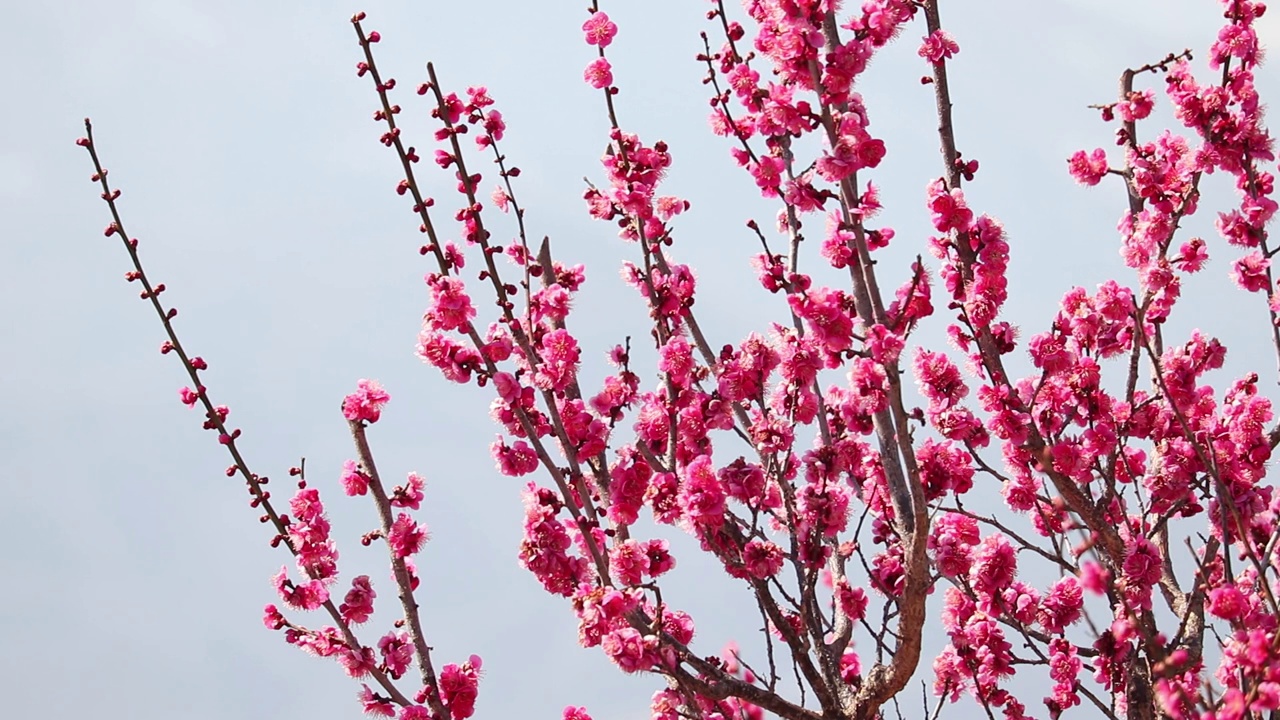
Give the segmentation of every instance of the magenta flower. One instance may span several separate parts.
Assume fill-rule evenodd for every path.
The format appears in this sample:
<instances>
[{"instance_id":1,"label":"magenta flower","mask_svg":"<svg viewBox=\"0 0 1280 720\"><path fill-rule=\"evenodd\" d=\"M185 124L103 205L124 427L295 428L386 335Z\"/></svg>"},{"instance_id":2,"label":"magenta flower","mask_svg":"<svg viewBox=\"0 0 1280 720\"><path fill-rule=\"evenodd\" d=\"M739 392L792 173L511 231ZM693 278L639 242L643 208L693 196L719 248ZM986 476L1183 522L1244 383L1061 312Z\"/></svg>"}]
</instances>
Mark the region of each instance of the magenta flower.
<instances>
[{"instance_id":1,"label":"magenta flower","mask_svg":"<svg viewBox=\"0 0 1280 720\"><path fill-rule=\"evenodd\" d=\"M927 36L918 50L918 55L933 64L939 64L945 59L949 59L959 52L959 45L947 31L940 29Z\"/></svg>"},{"instance_id":2,"label":"magenta flower","mask_svg":"<svg viewBox=\"0 0 1280 720\"><path fill-rule=\"evenodd\" d=\"M449 710L452 720L464 720L474 714L474 708L478 693L479 671L482 663L478 656L472 655L469 661L460 665L446 664L439 673L439 690L441 698Z\"/></svg>"},{"instance_id":3,"label":"magenta flower","mask_svg":"<svg viewBox=\"0 0 1280 720\"><path fill-rule=\"evenodd\" d=\"M426 528L418 523L406 513L400 513L394 522L387 536L387 541L396 558L406 558L420 551L427 540Z\"/></svg>"},{"instance_id":4,"label":"magenta flower","mask_svg":"<svg viewBox=\"0 0 1280 720\"><path fill-rule=\"evenodd\" d=\"M366 715L377 717L383 717L394 718L396 715L395 705L389 700L377 695L366 685L362 685L362 690L357 694Z\"/></svg>"},{"instance_id":5,"label":"magenta flower","mask_svg":"<svg viewBox=\"0 0 1280 720\"><path fill-rule=\"evenodd\" d=\"M1250 292L1257 292L1267 290L1269 286L1267 277L1270 261L1260 250L1255 250L1249 254L1235 261L1232 266L1231 276L1238 286Z\"/></svg>"},{"instance_id":6,"label":"magenta flower","mask_svg":"<svg viewBox=\"0 0 1280 720\"><path fill-rule=\"evenodd\" d=\"M341 483L347 496L365 495L367 493L369 478L359 468L356 462L351 460L345 460Z\"/></svg>"},{"instance_id":7,"label":"magenta flower","mask_svg":"<svg viewBox=\"0 0 1280 720\"><path fill-rule=\"evenodd\" d=\"M629 627L625 627L610 632L603 637L601 643L602 649L624 672L633 673L647 670L653 662L646 662L646 654L645 641L638 631Z\"/></svg>"},{"instance_id":8,"label":"magenta flower","mask_svg":"<svg viewBox=\"0 0 1280 720\"><path fill-rule=\"evenodd\" d=\"M367 621L373 612L373 602L376 594L367 575L361 575L352 579L352 587L347 593L339 609L343 619L352 624L361 624Z\"/></svg>"},{"instance_id":9,"label":"magenta flower","mask_svg":"<svg viewBox=\"0 0 1280 720\"><path fill-rule=\"evenodd\" d=\"M603 49L611 43L617 32L617 25L611 21L606 13L598 11L592 14L582 27L587 43L591 45L595 45Z\"/></svg>"},{"instance_id":10,"label":"magenta flower","mask_svg":"<svg viewBox=\"0 0 1280 720\"><path fill-rule=\"evenodd\" d=\"M601 57L594 60L589 64L584 72L584 80L593 87L597 89L604 89L612 85L613 81L611 66L607 59Z\"/></svg>"},{"instance_id":11,"label":"magenta flower","mask_svg":"<svg viewBox=\"0 0 1280 720\"><path fill-rule=\"evenodd\" d=\"M465 332L470 328L470 321L476 314L463 282L460 278L443 276L433 273L427 276L427 283L432 292L431 304L424 316L423 325L433 331L448 331L457 330Z\"/></svg>"},{"instance_id":12,"label":"magenta flower","mask_svg":"<svg viewBox=\"0 0 1280 720\"><path fill-rule=\"evenodd\" d=\"M556 329L544 336L541 343L542 361L535 374L534 381L537 386L544 389L562 390L575 379L580 358L578 343L566 329Z\"/></svg>"},{"instance_id":13,"label":"magenta flower","mask_svg":"<svg viewBox=\"0 0 1280 720\"><path fill-rule=\"evenodd\" d=\"M399 679L409 669L414 657L414 650L407 633L401 632L389 632L378 640L378 648L381 655L383 664L392 678Z\"/></svg>"},{"instance_id":14,"label":"magenta flower","mask_svg":"<svg viewBox=\"0 0 1280 720\"><path fill-rule=\"evenodd\" d=\"M1105 150L1098 148L1089 153L1081 150L1074 153L1068 160L1069 172L1076 182L1083 185L1093 186L1098 184L1108 171L1108 165Z\"/></svg>"},{"instance_id":15,"label":"magenta flower","mask_svg":"<svg viewBox=\"0 0 1280 720\"><path fill-rule=\"evenodd\" d=\"M390 504L394 507L400 507L418 510L424 497L423 490L425 486L425 480L417 472L409 472L407 478L407 483L402 486L396 486L390 499Z\"/></svg>"},{"instance_id":16,"label":"magenta flower","mask_svg":"<svg viewBox=\"0 0 1280 720\"><path fill-rule=\"evenodd\" d=\"M315 610L325 603L329 598L328 592L321 580L312 580L298 586L288 580L287 569L283 567L273 578L273 583L281 597L288 606L297 610Z\"/></svg>"},{"instance_id":17,"label":"magenta flower","mask_svg":"<svg viewBox=\"0 0 1280 720\"><path fill-rule=\"evenodd\" d=\"M685 468L680 501L681 507L694 524L715 528L722 524L726 508L724 490L716 475L712 457L705 455L699 455Z\"/></svg>"},{"instance_id":18,"label":"magenta flower","mask_svg":"<svg viewBox=\"0 0 1280 720\"><path fill-rule=\"evenodd\" d=\"M744 546L742 554L742 562L751 578L764 579L774 576L782 569L785 558L782 548L770 541L753 538Z\"/></svg>"},{"instance_id":19,"label":"magenta flower","mask_svg":"<svg viewBox=\"0 0 1280 720\"><path fill-rule=\"evenodd\" d=\"M391 398L376 381L362 379L357 382L358 388L356 392L346 396L343 402L342 411L345 418L350 421L361 421L373 423L378 421L383 407Z\"/></svg>"},{"instance_id":20,"label":"magenta flower","mask_svg":"<svg viewBox=\"0 0 1280 720\"><path fill-rule=\"evenodd\" d=\"M286 626L287 622L276 606L272 604L267 604L264 609L263 623L269 629L274 630L278 630Z\"/></svg>"},{"instance_id":21,"label":"magenta flower","mask_svg":"<svg viewBox=\"0 0 1280 720\"><path fill-rule=\"evenodd\" d=\"M191 390L189 387L182 387L179 391L182 402L189 407L193 408L199 400L200 396L199 392Z\"/></svg>"}]
</instances>

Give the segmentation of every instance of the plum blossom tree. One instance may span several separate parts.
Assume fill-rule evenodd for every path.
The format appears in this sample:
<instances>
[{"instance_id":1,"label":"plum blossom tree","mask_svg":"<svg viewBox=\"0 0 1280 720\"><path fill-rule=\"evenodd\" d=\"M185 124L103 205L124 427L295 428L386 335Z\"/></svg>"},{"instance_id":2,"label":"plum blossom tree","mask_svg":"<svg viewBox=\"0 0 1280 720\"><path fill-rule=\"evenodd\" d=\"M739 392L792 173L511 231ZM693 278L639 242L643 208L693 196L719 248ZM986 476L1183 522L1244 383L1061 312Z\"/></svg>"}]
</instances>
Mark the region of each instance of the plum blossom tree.
<instances>
[{"instance_id":1,"label":"plum blossom tree","mask_svg":"<svg viewBox=\"0 0 1280 720\"><path fill-rule=\"evenodd\" d=\"M1213 78L1197 79L1187 50L1122 72L1119 97L1096 108L1114 131L1114 148L1075 152L1066 168L1082 185L1114 184L1126 194L1119 225L1122 255L1136 280L1070 290L1046 325L1021 332L1004 318L1012 248L999 220L970 206L964 192L980 165L958 151L947 65L962 47L943 27L938 0L744 0L742 17L711 0L702 55L713 130L778 214L745 227L762 249L750 259L759 283L778 298L778 320L718 348L697 310L698 276L675 256L679 217L692 201L662 192L673 149L627 131L609 52L620 29L593 0L581 29L589 49L582 80L598 91L610 126L599 178L582 192L589 215L615 225L626 256L621 273L649 314L650 334L609 348L584 348L569 326L587 269L553 253L549 238L536 239L517 197L522 173L505 152L505 119L484 86L451 91L430 63L416 92L434 120L434 150L420 152L401 131L397 81L379 70L373 51L383 37L356 14L357 75L373 84L380 138L404 171L396 189L418 218L429 297L416 354L451 382L477 386L502 433L490 448L499 473L526 482L520 564L577 616L580 644L599 648L621 671L656 676L654 719L873 718L891 711L913 677L928 676L937 713L966 696L988 717L1245 718L1280 712L1279 501L1265 468L1280 434L1256 372L1215 390L1203 376L1223 366L1227 348L1205 332L1177 336L1167 328L1185 278L1202 270L1213 246L1227 256L1236 285L1266 307L1280 358L1280 292L1270 270L1275 160L1254 78L1262 58L1254 24L1266 7L1255 0L1222 0L1224 23L1207 55ZM391 397L377 382L362 379L340 405L355 451L337 477L345 495L372 499L379 524L360 541L387 547L391 585L361 575L340 582L338 549L320 492L299 463L294 494L281 506L238 449L240 433L203 383L208 363L183 348L162 285L146 275L87 120L84 145L112 217L105 234L122 238L136 282L164 325L162 353L176 355L191 379L179 394L225 446L272 541L295 559L273 578L280 605L266 605L263 622L292 645L336 661L359 685L362 710L378 718L463 720L476 713L482 662L443 663L431 653L415 562L427 543L425 479L414 472L394 488L378 471L368 436ZM877 251L908 240L873 222L882 205L873 178L888 157L856 86L876 52L903 35L920 37L923 78L937 98L941 174L925 183L925 204L935 233L905 268L878 261ZM732 644L717 656L694 643L695 621L662 586L675 561L668 532L686 532L753 600L763 620L758 654ZM1237 201L1216 214L1221 242L1178 232L1199 209L1201 178L1215 172L1234 180ZM1183 129L1142 133L1162 95ZM424 155L448 175L444 196L432 196L420 169ZM842 275L837 285L801 270L802 249ZM605 356L613 368L597 386L584 380L583 358ZM916 332L926 323L944 323L950 347L927 347ZM1001 488L1004 508L966 502L979 484ZM928 623L940 624L948 642L934 658L923 652ZM1026 355L1034 370L1018 378L1013 361ZM567 707L564 720L589 719L585 708ZM363 631L390 614L389 630Z\"/></svg>"}]
</instances>

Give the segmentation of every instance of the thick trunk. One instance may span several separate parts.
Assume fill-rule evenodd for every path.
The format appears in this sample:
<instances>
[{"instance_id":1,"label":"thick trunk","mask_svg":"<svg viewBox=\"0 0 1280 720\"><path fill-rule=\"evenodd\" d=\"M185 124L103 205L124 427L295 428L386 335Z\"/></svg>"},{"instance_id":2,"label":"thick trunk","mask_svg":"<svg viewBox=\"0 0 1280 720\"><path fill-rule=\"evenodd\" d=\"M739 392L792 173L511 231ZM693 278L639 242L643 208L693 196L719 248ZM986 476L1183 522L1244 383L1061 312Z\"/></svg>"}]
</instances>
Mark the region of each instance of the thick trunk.
<instances>
[{"instance_id":1,"label":"thick trunk","mask_svg":"<svg viewBox=\"0 0 1280 720\"><path fill-rule=\"evenodd\" d=\"M1149 667L1145 659L1135 654L1129 665L1130 672L1127 688L1127 720L1156 720L1160 715L1156 709L1155 699L1153 694Z\"/></svg>"}]
</instances>

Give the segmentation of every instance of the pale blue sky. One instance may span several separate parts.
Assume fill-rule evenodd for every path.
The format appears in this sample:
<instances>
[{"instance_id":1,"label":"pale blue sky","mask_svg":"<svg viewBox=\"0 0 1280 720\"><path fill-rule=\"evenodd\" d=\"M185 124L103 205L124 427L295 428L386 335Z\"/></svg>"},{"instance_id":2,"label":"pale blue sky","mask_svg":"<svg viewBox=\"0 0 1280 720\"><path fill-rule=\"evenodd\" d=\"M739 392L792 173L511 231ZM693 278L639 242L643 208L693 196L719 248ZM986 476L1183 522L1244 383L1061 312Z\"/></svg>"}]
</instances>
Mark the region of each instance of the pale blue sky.
<instances>
[{"instance_id":1,"label":"pale blue sky","mask_svg":"<svg viewBox=\"0 0 1280 720\"><path fill-rule=\"evenodd\" d=\"M374 521L369 505L341 499L336 490L340 462L353 455L337 405L359 377L379 378L395 398L370 438L384 476L419 470L428 480L424 517L434 536L419 562L428 635L440 663L485 657L478 716L556 718L565 704L585 705L601 720L645 718L656 678L623 676L597 651L578 648L573 612L515 564L521 514L518 483L495 474L486 448L495 435L484 391L453 386L411 354L426 295L415 220L394 190L399 164L379 143L371 87L353 69L360 55L347 19L360 8L385 39L377 48L380 67L400 80L408 134L420 148L431 146L425 107L411 92L433 59L446 86L488 85L509 123L506 153L525 171L517 188L535 236L551 235L558 259L587 262L589 283L572 324L583 340L590 379L603 374L602 351L628 333L642 338L643 309L616 276L626 251L609 226L585 217L581 177L596 177L606 121L598 94L580 80L593 51L581 43L582 2L307 2L53 1L4 4L0 65L7 101L0 115L0 214L8 229L0 248L0 409L0 581L8 588L0 605L0 716L151 718L357 717L356 685L334 663L306 657L260 625L261 606L275 600L267 578L283 563L238 483L223 477L226 455L176 395L185 378L172 358L159 356L160 327L122 278L128 261L117 240L101 237L107 218L83 150L72 144L88 114L151 276L168 285L184 343L210 362L210 393L229 406L251 466L284 482L284 469L306 455L313 483L328 492L346 577L363 572L384 579L383 555L354 542ZM1013 253L1009 315L1030 335L1046 327L1062 291L1121 273L1114 227L1124 204L1120 188L1078 189L1064 171L1072 150L1110 145L1110 132L1085 105L1113 100L1118 72L1188 46L1203 53L1221 19L1211 0L946 2L942 18L963 48L952 66L960 150L983 165L968 195L974 207L1005 221ZM742 222L774 216L706 127L707 95L696 55L707 3L694 0L620 0L603 4L622 28L612 53L623 125L649 140L667 139L676 158L666 190L690 198L694 210L679 220L676 254L700 272L699 311L717 347L782 316L783 307L753 284L746 259L757 247ZM875 133L887 139L889 159L873 174L898 238L881 262L895 287L928 233L922 188L940 172L931 91L918 83L920 24L875 62L862 83ZM1257 339L1264 308L1227 287L1221 243L1204 279L1189 284L1177 327L1204 326L1227 340L1237 369L1253 365L1273 380L1271 351ZM693 544L682 538L668 598L695 615L700 652L715 654L730 637L747 641L760 625L739 585L707 581ZM380 582L381 628L392 619L390 586ZM1279 90L1271 67L1260 79L1264 95ZM922 335L940 348L941 316ZM441 199L453 181L429 173Z\"/></svg>"}]
</instances>

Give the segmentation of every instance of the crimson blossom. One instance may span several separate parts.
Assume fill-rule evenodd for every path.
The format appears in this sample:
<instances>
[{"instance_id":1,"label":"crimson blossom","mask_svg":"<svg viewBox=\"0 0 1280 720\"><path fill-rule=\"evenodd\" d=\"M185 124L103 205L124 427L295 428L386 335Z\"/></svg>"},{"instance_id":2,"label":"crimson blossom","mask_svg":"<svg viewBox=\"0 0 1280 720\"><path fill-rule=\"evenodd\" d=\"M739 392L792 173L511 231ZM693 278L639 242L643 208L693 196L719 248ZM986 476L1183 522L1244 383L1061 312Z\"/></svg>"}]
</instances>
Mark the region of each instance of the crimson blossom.
<instances>
[{"instance_id":1,"label":"crimson blossom","mask_svg":"<svg viewBox=\"0 0 1280 720\"><path fill-rule=\"evenodd\" d=\"M623 277L649 315L648 337L591 348L569 326L588 270L535 239L516 191L522 175L503 149L507 121L484 86L451 92L430 64L418 89L434 122L433 162L448 174L432 196L401 129L397 82L379 71L372 51L383 38L354 16L359 76L373 83L381 141L404 172L394 191L411 202L430 272L416 354L451 382L477 386L501 432L490 448L497 471L525 487L519 563L578 619L578 640L627 673L655 675L654 720L869 719L901 706L912 677L927 677L935 714L963 698L989 717L1250 718L1280 714L1280 499L1266 473L1280 430L1256 372L1214 389L1205 376L1223 367L1228 349L1208 333L1170 330L1186 282L1220 252L1238 289L1267 312L1280 357L1280 290L1270 268L1275 156L1255 81L1262 57L1255 24L1267 8L1255 0L1221 0L1224 22L1206 56L1212 77L1197 77L1189 50L1122 71L1118 98L1095 107L1113 135L1112 148L1080 149L1063 168L1081 184L1123 187L1119 247L1134 278L1068 291L1056 316L1038 328L1016 328L1005 314L1017 240L965 196L980 163L958 153L948 69L964 43L941 26L939 0L743 0L741 17L711 0L701 63L710 97L710 128L777 216L743 230L762 250L748 259L760 286L777 297L778 319L733 342L714 343L698 307L698 275L676 257L680 218L693 204L663 189L676 149L629 131L610 53L627 35L593 0L583 23L583 81L597 91L610 128L598 178L583 189L586 213L617 228ZM297 489L283 511L240 453L226 406L215 406L203 381L207 363L186 353L174 330L175 311L144 272L86 120L85 146L112 217L105 234L123 239L137 281L166 329L162 353L177 355L192 380L179 399L202 410L274 537L296 560L273 577L281 606L267 605L262 622L290 643L337 662L360 685L359 704L375 718L466 720L482 702L480 657L442 665L426 639L432 621L419 613L417 559L430 535L415 513L428 503L420 474L391 489L377 469L367 435L392 397L377 383L361 379L340 406L354 441L354 457L315 486L297 466ZM932 236L917 239L873 223L883 204L873 180L891 156L857 87L873 58L890 42L919 42L922 79L936 97L940 174L920 182ZM666 533L686 533L753 601L763 621L716 656L697 642L695 620L663 585L678 560ZM380 525L361 542L386 544L392 584L363 575L341 581L338 549L320 492L337 484L346 495L372 498ZM1235 183L1235 201L1215 211L1219 238L1180 237L1184 223L1201 209L1201 180L1216 173ZM907 242L922 254L900 266L878 251ZM582 366L604 354L613 369L590 383ZM1147 132L1162 104L1182 128ZM921 327L944 327L949 348L923 341ZM978 489L999 489L1004 507L979 507ZM924 636L940 627L946 644L930 658ZM588 720L586 708L568 706L564 720ZM800 258L822 260L821 272L802 272ZM377 598L398 600L388 620Z\"/></svg>"}]
</instances>

